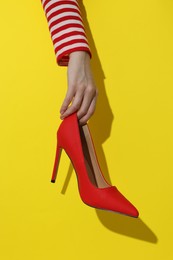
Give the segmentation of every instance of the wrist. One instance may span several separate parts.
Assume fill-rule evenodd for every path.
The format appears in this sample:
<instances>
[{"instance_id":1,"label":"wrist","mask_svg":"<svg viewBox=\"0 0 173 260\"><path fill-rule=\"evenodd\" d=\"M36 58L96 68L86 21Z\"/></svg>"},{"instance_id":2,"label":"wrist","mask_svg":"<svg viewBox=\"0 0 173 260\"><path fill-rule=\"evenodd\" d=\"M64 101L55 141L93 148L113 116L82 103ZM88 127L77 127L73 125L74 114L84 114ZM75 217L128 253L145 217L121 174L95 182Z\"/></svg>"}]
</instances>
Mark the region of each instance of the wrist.
<instances>
[{"instance_id":1,"label":"wrist","mask_svg":"<svg viewBox=\"0 0 173 260\"><path fill-rule=\"evenodd\" d=\"M90 59L90 56L88 52L86 51L75 51L69 54L69 56L70 60L72 58L84 58L89 57Z\"/></svg>"}]
</instances>

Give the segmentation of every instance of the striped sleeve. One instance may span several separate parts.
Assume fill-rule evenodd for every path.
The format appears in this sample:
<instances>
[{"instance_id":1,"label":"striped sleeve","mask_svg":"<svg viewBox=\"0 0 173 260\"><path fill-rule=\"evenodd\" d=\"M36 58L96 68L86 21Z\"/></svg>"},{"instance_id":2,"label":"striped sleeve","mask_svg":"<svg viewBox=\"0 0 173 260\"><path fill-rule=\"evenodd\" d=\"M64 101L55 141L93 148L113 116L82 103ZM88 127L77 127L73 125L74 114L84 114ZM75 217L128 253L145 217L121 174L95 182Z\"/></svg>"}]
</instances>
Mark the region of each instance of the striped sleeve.
<instances>
[{"instance_id":1,"label":"striped sleeve","mask_svg":"<svg viewBox=\"0 0 173 260\"><path fill-rule=\"evenodd\" d=\"M79 5L77 0L41 0L42 5L44 10L52 40L55 53L56 57L56 61L58 65L63 66L68 66L69 58L69 54L75 51L84 51L88 52L91 58L91 52L86 34L83 22Z\"/></svg>"}]
</instances>

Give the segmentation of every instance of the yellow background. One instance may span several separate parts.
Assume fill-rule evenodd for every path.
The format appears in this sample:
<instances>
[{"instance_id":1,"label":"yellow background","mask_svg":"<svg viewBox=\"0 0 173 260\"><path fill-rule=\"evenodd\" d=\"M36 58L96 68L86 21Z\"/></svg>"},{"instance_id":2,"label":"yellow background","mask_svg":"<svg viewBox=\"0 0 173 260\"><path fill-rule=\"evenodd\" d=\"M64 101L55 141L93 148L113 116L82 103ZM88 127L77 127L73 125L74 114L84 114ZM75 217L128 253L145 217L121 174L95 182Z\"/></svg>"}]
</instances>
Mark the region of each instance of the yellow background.
<instances>
[{"instance_id":1,"label":"yellow background","mask_svg":"<svg viewBox=\"0 0 173 260\"><path fill-rule=\"evenodd\" d=\"M147 0L115 1L85 0L81 6L83 16L87 10L88 25L85 17L85 24L93 55L92 64L95 80L99 90L99 97L95 115L89 122L101 167L106 178L120 190L139 210L140 218L136 219L109 212L94 209L83 204L79 196L76 176L65 153L62 155L56 184L50 182L56 146L56 131L60 123L59 110L66 92L66 69L57 65L50 35L40 0L19 1L2 1L0 20L1 27L0 56L1 60L0 95L0 149L1 153L0 174L0 258L4 260L85 259L161 259L168 260L173 259L172 243L173 223L173 208L172 204L173 192L172 184L173 178L173 59L173 2L169 0Z\"/></svg>"}]
</instances>

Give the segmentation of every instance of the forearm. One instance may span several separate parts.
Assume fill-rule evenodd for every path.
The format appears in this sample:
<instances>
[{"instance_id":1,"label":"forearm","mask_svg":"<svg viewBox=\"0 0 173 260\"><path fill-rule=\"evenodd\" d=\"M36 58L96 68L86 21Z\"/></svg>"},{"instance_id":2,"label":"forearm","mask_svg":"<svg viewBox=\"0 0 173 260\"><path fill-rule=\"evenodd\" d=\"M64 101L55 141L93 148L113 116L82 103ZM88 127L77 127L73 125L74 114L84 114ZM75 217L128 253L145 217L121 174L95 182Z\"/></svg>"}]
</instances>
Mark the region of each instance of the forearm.
<instances>
[{"instance_id":1,"label":"forearm","mask_svg":"<svg viewBox=\"0 0 173 260\"><path fill-rule=\"evenodd\" d=\"M69 61L69 57L70 53L77 51L84 51L88 52L91 58L91 53L81 15L80 8L78 4L77 0L41 0L42 5L45 12L45 16L46 16L53 44L56 57L57 64L61 66L67 66Z\"/></svg>"}]
</instances>

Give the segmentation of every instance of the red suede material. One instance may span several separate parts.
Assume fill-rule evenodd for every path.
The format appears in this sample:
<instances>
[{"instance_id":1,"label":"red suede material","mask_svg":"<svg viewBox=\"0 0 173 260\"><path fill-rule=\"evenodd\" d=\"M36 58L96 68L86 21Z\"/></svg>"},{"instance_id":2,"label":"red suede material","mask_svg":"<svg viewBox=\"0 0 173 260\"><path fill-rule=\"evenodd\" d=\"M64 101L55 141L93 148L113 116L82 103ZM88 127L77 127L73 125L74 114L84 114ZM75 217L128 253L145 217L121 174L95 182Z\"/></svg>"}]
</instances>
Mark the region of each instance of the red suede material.
<instances>
[{"instance_id":1,"label":"red suede material","mask_svg":"<svg viewBox=\"0 0 173 260\"><path fill-rule=\"evenodd\" d=\"M59 128L57 132L58 147L64 149L71 161L74 167L78 181L78 185L80 196L83 202L90 206L97 208L109 210L125 214L134 217L138 217L139 214L137 209L121 194L115 186L112 186L104 188L99 188L92 183L89 178L85 164L84 156L82 146L79 128L78 121L76 113L75 113L64 119Z\"/></svg>"}]
</instances>

